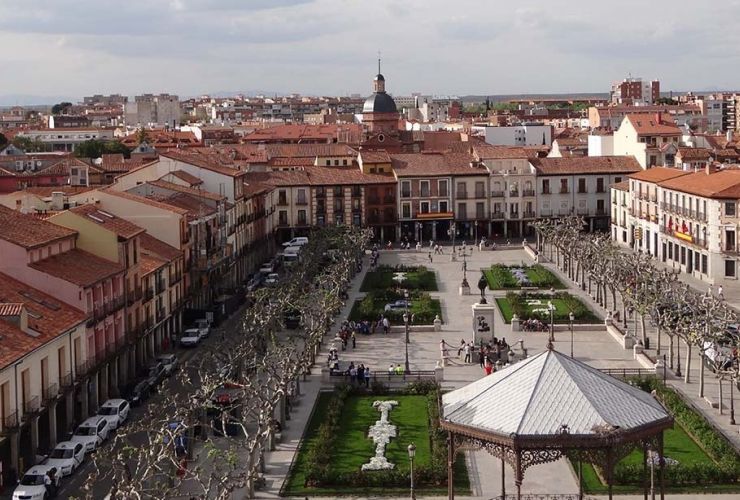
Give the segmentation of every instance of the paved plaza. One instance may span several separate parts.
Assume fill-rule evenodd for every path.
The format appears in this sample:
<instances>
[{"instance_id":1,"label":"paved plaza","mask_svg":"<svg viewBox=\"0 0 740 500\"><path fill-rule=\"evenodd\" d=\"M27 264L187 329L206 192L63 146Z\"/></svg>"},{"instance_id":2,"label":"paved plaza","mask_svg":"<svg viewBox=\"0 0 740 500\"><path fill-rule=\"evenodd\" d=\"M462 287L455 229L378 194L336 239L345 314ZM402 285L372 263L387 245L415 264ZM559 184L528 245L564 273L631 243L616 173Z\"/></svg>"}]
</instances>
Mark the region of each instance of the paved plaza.
<instances>
[{"instance_id":1,"label":"paved plaza","mask_svg":"<svg viewBox=\"0 0 740 500\"><path fill-rule=\"evenodd\" d=\"M441 332L412 332L409 350L411 370L433 370L440 358L439 343L442 339L453 345L459 344L461 339L472 340L472 305L480 299L476 285L481 269L496 263L509 264L534 263L520 246L492 251L474 251L468 259L467 268L472 290L470 296L460 296L457 291L462 278L462 262L451 260L447 246L447 255L434 255L434 262L430 264L426 251L381 251L380 264L425 265L436 272L439 290L431 295L441 300L444 323ZM302 393L275 451L266 454L265 488L257 492L257 498L277 498L296 451L316 397L322 386L320 371L330 343L325 341L322 353L309 377L301 386ZM602 327L591 331L575 331L574 354L576 358L598 368L639 368L632 351L623 349ZM348 346L339 359L369 365L374 373L386 372L390 364L404 364L404 333L393 332L387 335L380 333L368 336L358 335L356 349ZM521 493L575 494L578 490L576 477L565 459L553 463L535 466L526 471ZM483 450L466 453L473 498L489 499L501 494L500 461ZM689 384L669 375L669 382L685 394L726 434L738 437L737 426L730 426L726 409L723 415L698 398L698 355L692 366L693 381ZM530 356L546 349L548 333L542 332L512 332L497 310L494 325L494 336L505 337L510 346L521 339ZM485 375L477 363L467 364L457 357L457 352L450 352L453 358L444 369L443 388L448 389L458 388ZM368 266L354 280L348 300L336 325L346 318L355 299L363 296L359 289ZM558 331L555 335L555 349L565 353L570 353L570 332ZM596 314L602 318L605 314L585 292L573 288L569 291L588 303ZM506 466L507 494L515 492L512 469ZM707 394L717 394L716 382L710 373L707 379ZM712 498L740 499L740 495L712 495ZM569 281L552 266L546 264L565 284ZM670 495L665 498L698 498L698 495ZM504 296L503 292L486 291L490 303L492 296Z\"/></svg>"}]
</instances>

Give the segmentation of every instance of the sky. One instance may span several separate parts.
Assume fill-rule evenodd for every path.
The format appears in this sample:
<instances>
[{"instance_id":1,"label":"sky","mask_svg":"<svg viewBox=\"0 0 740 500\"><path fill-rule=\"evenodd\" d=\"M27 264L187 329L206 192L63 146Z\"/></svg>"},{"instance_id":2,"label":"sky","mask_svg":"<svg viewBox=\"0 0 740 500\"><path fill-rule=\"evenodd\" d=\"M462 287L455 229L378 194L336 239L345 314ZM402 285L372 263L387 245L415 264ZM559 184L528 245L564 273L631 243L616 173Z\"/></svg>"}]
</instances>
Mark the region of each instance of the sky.
<instances>
[{"instance_id":1,"label":"sky","mask_svg":"<svg viewBox=\"0 0 740 500\"><path fill-rule=\"evenodd\" d=\"M258 91L328 95L369 94L380 51L388 91L399 96L415 92L440 95L585 92L607 92L611 82L631 75L661 80L662 90L713 89L740 89L740 32L735 24L740 17L740 0L724 0L705 5L684 0L515 0L125 0L0 0L0 45L1 49L0 96L17 95L81 97L95 93L118 93L168 92L187 97L222 91Z\"/></svg>"}]
</instances>

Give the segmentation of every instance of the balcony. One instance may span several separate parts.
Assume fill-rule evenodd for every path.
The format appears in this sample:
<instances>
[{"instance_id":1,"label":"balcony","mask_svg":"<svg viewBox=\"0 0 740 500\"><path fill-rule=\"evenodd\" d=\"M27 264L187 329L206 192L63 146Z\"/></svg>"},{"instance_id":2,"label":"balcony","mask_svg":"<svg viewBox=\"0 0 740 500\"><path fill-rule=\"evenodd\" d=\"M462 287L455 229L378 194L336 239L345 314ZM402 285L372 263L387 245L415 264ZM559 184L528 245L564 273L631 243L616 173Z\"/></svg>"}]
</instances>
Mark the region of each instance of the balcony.
<instances>
[{"instance_id":1,"label":"balcony","mask_svg":"<svg viewBox=\"0 0 740 500\"><path fill-rule=\"evenodd\" d=\"M567 188L560 188L559 193L560 194L567 194L569 193L569 189Z\"/></svg>"},{"instance_id":2,"label":"balcony","mask_svg":"<svg viewBox=\"0 0 740 500\"><path fill-rule=\"evenodd\" d=\"M401 193L401 197L404 198L410 198L411 196L411 191L403 191L402 189Z\"/></svg>"},{"instance_id":3,"label":"balcony","mask_svg":"<svg viewBox=\"0 0 740 500\"><path fill-rule=\"evenodd\" d=\"M382 198L375 196L371 197L368 197L366 198L367 204L372 205L379 205L380 203L380 199Z\"/></svg>"},{"instance_id":4,"label":"balcony","mask_svg":"<svg viewBox=\"0 0 740 500\"><path fill-rule=\"evenodd\" d=\"M81 361L77 363L76 364L76 374L79 378L87 374L90 370L93 365L90 361L84 360L86 361Z\"/></svg>"},{"instance_id":5,"label":"balcony","mask_svg":"<svg viewBox=\"0 0 740 500\"><path fill-rule=\"evenodd\" d=\"M166 287L165 285L165 281L164 277L160 276L155 279L155 292L157 295L165 291Z\"/></svg>"},{"instance_id":6,"label":"balcony","mask_svg":"<svg viewBox=\"0 0 740 500\"><path fill-rule=\"evenodd\" d=\"M176 285L182 278L182 274L178 272L177 273L171 274L169 278L169 286L172 287Z\"/></svg>"},{"instance_id":7,"label":"balcony","mask_svg":"<svg viewBox=\"0 0 740 500\"><path fill-rule=\"evenodd\" d=\"M278 202L277 203L278 206L287 206L288 204L287 199L285 198L279 198Z\"/></svg>"},{"instance_id":8,"label":"balcony","mask_svg":"<svg viewBox=\"0 0 740 500\"><path fill-rule=\"evenodd\" d=\"M24 402L24 417L27 415L31 415L37 413L41 410L41 402L39 396L34 396Z\"/></svg>"},{"instance_id":9,"label":"balcony","mask_svg":"<svg viewBox=\"0 0 740 500\"><path fill-rule=\"evenodd\" d=\"M165 319L166 315L165 309L163 308L158 308L156 311L156 321L159 322L163 321Z\"/></svg>"},{"instance_id":10,"label":"balcony","mask_svg":"<svg viewBox=\"0 0 740 500\"><path fill-rule=\"evenodd\" d=\"M541 192L541 194L545 195L549 195L553 193L552 192L549 188L543 188Z\"/></svg>"},{"instance_id":11,"label":"balcony","mask_svg":"<svg viewBox=\"0 0 740 500\"><path fill-rule=\"evenodd\" d=\"M587 194L588 192L585 188L581 189L580 187L577 191L578 194Z\"/></svg>"},{"instance_id":12,"label":"balcony","mask_svg":"<svg viewBox=\"0 0 740 500\"><path fill-rule=\"evenodd\" d=\"M492 191L491 193L491 197L494 198L503 198L504 196L504 191Z\"/></svg>"},{"instance_id":13,"label":"balcony","mask_svg":"<svg viewBox=\"0 0 740 500\"><path fill-rule=\"evenodd\" d=\"M326 193L323 191L318 191L318 189L315 193L316 198L322 198L322 199L326 197Z\"/></svg>"},{"instance_id":14,"label":"balcony","mask_svg":"<svg viewBox=\"0 0 740 500\"><path fill-rule=\"evenodd\" d=\"M527 197L534 197L535 195L535 191L532 189L524 189L522 192L522 196Z\"/></svg>"},{"instance_id":15,"label":"balcony","mask_svg":"<svg viewBox=\"0 0 740 500\"><path fill-rule=\"evenodd\" d=\"M357 190L353 189L351 193L351 197L354 198L361 198L362 196L362 191L358 189Z\"/></svg>"},{"instance_id":16,"label":"balcony","mask_svg":"<svg viewBox=\"0 0 740 500\"><path fill-rule=\"evenodd\" d=\"M596 216L603 216L607 215L605 208L598 208L597 206L595 213Z\"/></svg>"},{"instance_id":17,"label":"balcony","mask_svg":"<svg viewBox=\"0 0 740 500\"><path fill-rule=\"evenodd\" d=\"M552 216L553 212L552 209L541 209L540 211L540 215L544 217L547 217Z\"/></svg>"},{"instance_id":18,"label":"balcony","mask_svg":"<svg viewBox=\"0 0 740 500\"><path fill-rule=\"evenodd\" d=\"M509 215L509 219L513 220L517 220L521 217L520 216L519 212L510 212Z\"/></svg>"},{"instance_id":19,"label":"balcony","mask_svg":"<svg viewBox=\"0 0 740 500\"><path fill-rule=\"evenodd\" d=\"M587 216L589 213L589 209L587 208L580 208L576 209L576 214L582 216Z\"/></svg>"},{"instance_id":20,"label":"balcony","mask_svg":"<svg viewBox=\"0 0 740 500\"><path fill-rule=\"evenodd\" d=\"M468 197L467 192L461 191L463 192L457 192L456 197L458 199L467 199Z\"/></svg>"},{"instance_id":21,"label":"balcony","mask_svg":"<svg viewBox=\"0 0 740 500\"><path fill-rule=\"evenodd\" d=\"M395 196L384 196L383 199L383 203L386 204L395 204L396 200Z\"/></svg>"},{"instance_id":22,"label":"balcony","mask_svg":"<svg viewBox=\"0 0 740 500\"><path fill-rule=\"evenodd\" d=\"M514 189L515 190L510 190L508 194L510 198L511 197L518 197L519 195L519 191Z\"/></svg>"},{"instance_id":23,"label":"balcony","mask_svg":"<svg viewBox=\"0 0 740 500\"><path fill-rule=\"evenodd\" d=\"M649 195L649 200L654 203L657 202L657 193L653 193Z\"/></svg>"},{"instance_id":24,"label":"balcony","mask_svg":"<svg viewBox=\"0 0 740 500\"><path fill-rule=\"evenodd\" d=\"M527 219L531 219L536 218L536 213L533 211L524 211L523 214L523 218Z\"/></svg>"},{"instance_id":25,"label":"balcony","mask_svg":"<svg viewBox=\"0 0 740 500\"><path fill-rule=\"evenodd\" d=\"M69 372L59 377L59 383L63 391L74 386L74 380L71 372Z\"/></svg>"},{"instance_id":26,"label":"balcony","mask_svg":"<svg viewBox=\"0 0 740 500\"><path fill-rule=\"evenodd\" d=\"M18 412L14 411L9 413L4 417L3 422L3 432L5 433L13 430L19 427L20 422L18 416Z\"/></svg>"},{"instance_id":27,"label":"balcony","mask_svg":"<svg viewBox=\"0 0 740 500\"><path fill-rule=\"evenodd\" d=\"M492 212L491 217L494 220L499 220L504 219L505 215L504 212Z\"/></svg>"},{"instance_id":28,"label":"balcony","mask_svg":"<svg viewBox=\"0 0 740 500\"><path fill-rule=\"evenodd\" d=\"M153 298L154 294L154 289L150 287L148 287L144 289L143 298L143 302L147 302Z\"/></svg>"},{"instance_id":29,"label":"balcony","mask_svg":"<svg viewBox=\"0 0 740 500\"><path fill-rule=\"evenodd\" d=\"M45 402L56 400L59 395L59 386L56 382L48 385L46 387L42 387L42 397Z\"/></svg>"},{"instance_id":30,"label":"balcony","mask_svg":"<svg viewBox=\"0 0 740 500\"><path fill-rule=\"evenodd\" d=\"M478 199L484 198L486 197L485 192L485 191L480 190L482 191L476 191L474 196Z\"/></svg>"}]
</instances>

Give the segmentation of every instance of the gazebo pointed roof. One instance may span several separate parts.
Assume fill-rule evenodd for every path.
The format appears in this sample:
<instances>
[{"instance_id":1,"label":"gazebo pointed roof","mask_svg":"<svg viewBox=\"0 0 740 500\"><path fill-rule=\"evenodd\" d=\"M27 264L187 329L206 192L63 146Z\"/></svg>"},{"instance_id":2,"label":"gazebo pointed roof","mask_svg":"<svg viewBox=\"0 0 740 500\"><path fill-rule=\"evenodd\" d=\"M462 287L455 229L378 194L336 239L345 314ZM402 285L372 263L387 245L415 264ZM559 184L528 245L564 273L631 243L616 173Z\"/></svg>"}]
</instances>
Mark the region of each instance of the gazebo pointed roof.
<instances>
[{"instance_id":1,"label":"gazebo pointed roof","mask_svg":"<svg viewBox=\"0 0 740 500\"><path fill-rule=\"evenodd\" d=\"M610 376L586 364L553 350L549 349L541 353L444 395L442 399L442 421L458 428L468 428L477 432L508 438L556 436L566 432L572 436L600 435L606 432L636 430L656 425L670 427L673 418L650 394Z\"/></svg>"}]
</instances>

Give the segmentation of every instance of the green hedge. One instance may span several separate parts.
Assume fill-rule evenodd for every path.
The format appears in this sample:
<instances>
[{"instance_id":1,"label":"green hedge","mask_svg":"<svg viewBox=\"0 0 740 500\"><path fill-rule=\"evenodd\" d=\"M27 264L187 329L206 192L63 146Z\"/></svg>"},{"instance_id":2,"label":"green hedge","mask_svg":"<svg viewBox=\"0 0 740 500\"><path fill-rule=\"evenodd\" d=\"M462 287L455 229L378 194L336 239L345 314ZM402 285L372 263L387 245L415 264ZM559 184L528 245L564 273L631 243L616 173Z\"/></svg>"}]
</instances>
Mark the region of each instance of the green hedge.
<instances>
[{"instance_id":1,"label":"green hedge","mask_svg":"<svg viewBox=\"0 0 740 500\"><path fill-rule=\"evenodd\" d=\"M437 291L438 287L435 273L423 266L411 266L399 265L395 266L381 265L374 271L369 271L363 280L360 291L365 292L403 288L411 290L432 291ZM401 284L393 280L394 273L403 272L407 273L406 278Z\"/></svg>"},{"instance_id":2,"label":"green hedge","mask_svg":"<svg viewBox=\"0 0 740 500\"><path fill-rule=\"evenodd\" d=\"M556 308L553 317L555 323L569 323L569 312L574 313L574 322L579 323L593 323L599 321L598 317L577 297L565 292L557 292L551 295L541 294L533 294L525 292L508 292L505 298L495 299L506 322L509 324L514 313L520 320L537 319L549 323L549 314L545 315L532 312L532 307L525 302L529 299L539 299L545 304L550 300Z\"/></svg>"},{"instance_id":3,"label":"green hedge","mask_svg":"<svg viewBox=\"0 0 740 500\"><path fill-rule=\"evenodd\" d=\"M566 288L563 284L553 273L543 266L539 264L531 266L508 266L500 264L493 264L490 269L484 271L488 284L489 289L493 290L502 289L519 289L520 285L511 272L511 268L523 268L530 281L532 287L541 288L549 288L562 289Z\"/></svg>"},{"instance_id":4,"label":"green hedge","mask_svg":"<svg viewBox=\"0 0 740 500\"><path fill-rule=\"evenodd\" d=\"M401 299L404 295L393 290L371 291L362 299L356 300L350 312L348 319L352 321L377 321L381 315L388 317L392 324L403 324L403 318L404 310L383 311L385 304ZM440 301L431 297L428 293L414 291L409 294L412 303L408 313L413 316L413 324L433 324L435 318L438 314L442 320Z\"/></svg>"}]
</instances>

